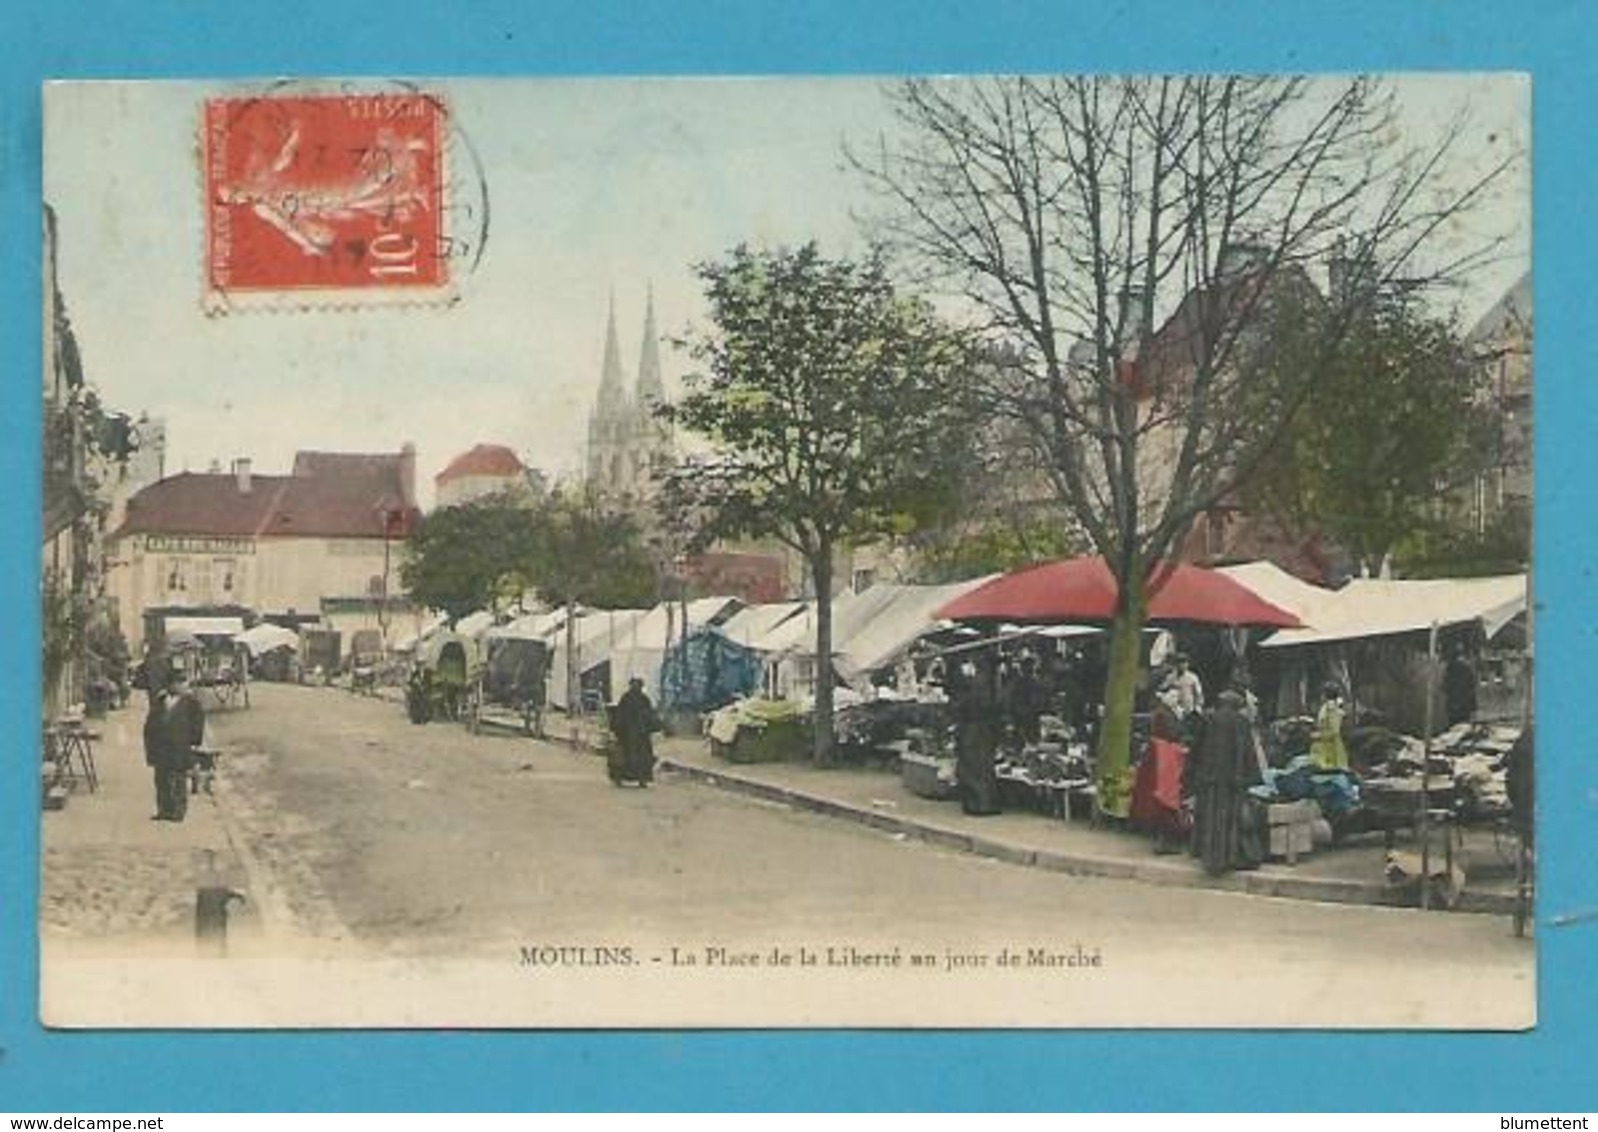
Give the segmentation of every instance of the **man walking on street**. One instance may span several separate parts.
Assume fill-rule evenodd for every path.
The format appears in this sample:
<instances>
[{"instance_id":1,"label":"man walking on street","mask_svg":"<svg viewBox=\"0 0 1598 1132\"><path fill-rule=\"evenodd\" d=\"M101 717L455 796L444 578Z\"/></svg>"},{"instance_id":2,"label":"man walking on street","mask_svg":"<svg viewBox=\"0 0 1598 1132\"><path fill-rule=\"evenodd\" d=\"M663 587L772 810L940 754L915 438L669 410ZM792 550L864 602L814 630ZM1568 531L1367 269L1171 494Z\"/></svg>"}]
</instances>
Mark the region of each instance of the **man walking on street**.
<instances>
[{"instance_id":1,"label":"man walking on street","mask_svg":"<svg viewBox=\"0 0 1598 1132\"><path fill-rule=\"evenodd\" d=\"M142 734L146 765L152 769L156 800L156 811L151 820L166 820L170 809L164 758L164 737L165 694L164 690L146 682L145 686L148 702L147 712L143 725Z\"/></svg>"},{"instance_id":2,"label":"man walking on street","mask_svg":"<svg viewBox=\"0 0 1598 1132\"><path fill-rule=\"evenodd\" d=\"M193 763L193 750L204 742L204 711L182 672L176 671L165 696L152 703L152 715L159 712L154 728L156 742L153 754L157 801L157 820L182 822L186 815L188 796L188 775ZM147 760L151 757L149 743L152 722L146 720Z\"/></svg>"}]
</instances>

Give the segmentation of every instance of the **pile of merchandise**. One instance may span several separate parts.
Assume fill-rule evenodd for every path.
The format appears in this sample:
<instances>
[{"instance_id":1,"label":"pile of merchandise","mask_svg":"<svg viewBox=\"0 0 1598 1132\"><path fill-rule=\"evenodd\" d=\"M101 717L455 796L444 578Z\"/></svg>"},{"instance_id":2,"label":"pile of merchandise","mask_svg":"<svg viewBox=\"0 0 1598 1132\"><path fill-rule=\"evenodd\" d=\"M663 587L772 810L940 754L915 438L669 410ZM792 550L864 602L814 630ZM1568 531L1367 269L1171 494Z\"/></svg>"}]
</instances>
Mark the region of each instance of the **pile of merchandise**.
<instances>
[{"instance_id":1,"label":"pile of merchandise","mask_svg":"<svg viewBox=\"0 0 1598 1132\"><path fill-rule=\"evenodd\" d=\"M736 763L776 762L803 757L809 751L810 739L809 715L802 705L792 701L753 698L737 701L711 715L707 730L713 754Z\"/></svg>"}]
</instances>

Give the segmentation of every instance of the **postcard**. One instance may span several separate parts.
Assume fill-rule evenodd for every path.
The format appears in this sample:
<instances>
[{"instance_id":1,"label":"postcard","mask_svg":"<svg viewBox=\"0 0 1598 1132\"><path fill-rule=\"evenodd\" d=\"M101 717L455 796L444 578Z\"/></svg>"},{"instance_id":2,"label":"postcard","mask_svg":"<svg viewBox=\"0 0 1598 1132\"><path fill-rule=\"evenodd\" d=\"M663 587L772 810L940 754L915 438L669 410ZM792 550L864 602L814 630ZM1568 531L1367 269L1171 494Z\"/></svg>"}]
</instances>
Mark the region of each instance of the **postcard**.
<instances>
[{"instance_id":1,"label":"postcard","mask_svg":"<svg viewBox=\"0 0 1598 1132\"><path fill-rule=\"evenodd\" d=\"M49 83L44 94L40 1014L61 1028L1528 1028L1535 1024L1531 547L1530 80L1462 73L1322 76L1156 75L655 79L311 79Z\"/></svg>"}]
</instances>

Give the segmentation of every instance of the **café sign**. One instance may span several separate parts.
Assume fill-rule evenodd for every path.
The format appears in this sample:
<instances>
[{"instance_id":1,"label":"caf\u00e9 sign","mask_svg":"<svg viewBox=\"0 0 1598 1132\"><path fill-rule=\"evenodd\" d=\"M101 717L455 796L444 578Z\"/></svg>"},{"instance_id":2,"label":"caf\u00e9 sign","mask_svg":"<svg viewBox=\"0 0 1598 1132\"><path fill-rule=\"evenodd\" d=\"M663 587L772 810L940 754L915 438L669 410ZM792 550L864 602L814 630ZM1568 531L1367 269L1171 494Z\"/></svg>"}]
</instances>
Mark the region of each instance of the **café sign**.
<instances>
[{"instance_id":1,"label":"caf\u00e9 sign","mask_svg":"<svg viewBox=\"0 0 1598 1132\"><path fill-rule=\"evenodd\" d=\"M149 553L236 555L252 555L255 550L254 539L246 537L207 536L178 536L153 534L146 537L144 550Z\"/></svg>"}]
</instances>

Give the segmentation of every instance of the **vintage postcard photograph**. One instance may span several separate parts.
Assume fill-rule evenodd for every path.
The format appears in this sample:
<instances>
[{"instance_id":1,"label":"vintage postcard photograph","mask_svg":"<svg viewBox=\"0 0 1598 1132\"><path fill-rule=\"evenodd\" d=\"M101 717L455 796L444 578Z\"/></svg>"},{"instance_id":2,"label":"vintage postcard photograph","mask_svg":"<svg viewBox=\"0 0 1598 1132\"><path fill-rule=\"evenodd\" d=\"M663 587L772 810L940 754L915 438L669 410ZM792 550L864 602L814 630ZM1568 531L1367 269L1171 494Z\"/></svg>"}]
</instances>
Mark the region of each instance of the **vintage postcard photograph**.
<instances>
[{"instance_id":1,"label":"vintage postcard photograph","mask_svg":"<svg viewBox=\"0 0 1598 1132\"><path fill-rule=\"evenodd\" d=\"M1261 75L632 79L320 79L51 83L44 91L40 1016L49 1027L929 1028L1247 1027L1519 1030L1535 1025L1530 80L1514 74Z\"/></svg>"}]
</instances>

